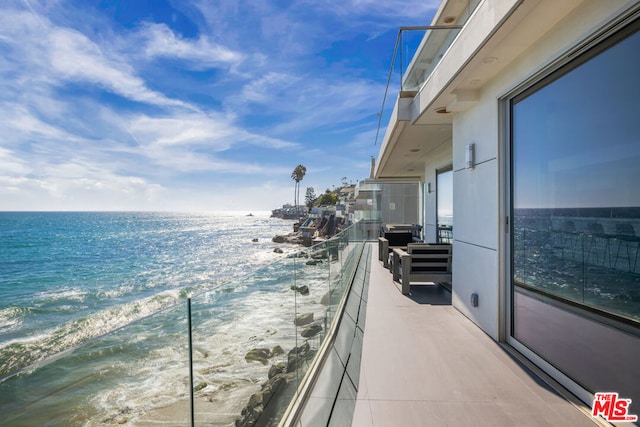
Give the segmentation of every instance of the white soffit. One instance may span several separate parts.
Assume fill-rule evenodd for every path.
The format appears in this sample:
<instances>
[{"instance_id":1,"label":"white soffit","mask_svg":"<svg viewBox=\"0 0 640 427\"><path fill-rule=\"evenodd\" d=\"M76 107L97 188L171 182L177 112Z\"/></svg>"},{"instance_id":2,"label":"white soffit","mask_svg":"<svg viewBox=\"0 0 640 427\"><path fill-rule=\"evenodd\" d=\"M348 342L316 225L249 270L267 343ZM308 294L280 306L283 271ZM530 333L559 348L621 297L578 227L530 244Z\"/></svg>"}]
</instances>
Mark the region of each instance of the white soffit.
<instances>
[{"instance_id":1,"label":"white soffit","mask_svg":"<svg viewBox=\"0 0 640 427\"><path fill-rule=\"evenodd\" d=\"M512 0L495 2L482 2L431 76L414 100L414 124L431 124L441 115L435 113L436 109L446 106L448 111L459 112L471 107L478 99L479 92L483 86L498 74L512 61L523 53L547 32L557 25L573 10L582 3L582 0L529 0L524 1Z\"/></svg>"}]
</instances>

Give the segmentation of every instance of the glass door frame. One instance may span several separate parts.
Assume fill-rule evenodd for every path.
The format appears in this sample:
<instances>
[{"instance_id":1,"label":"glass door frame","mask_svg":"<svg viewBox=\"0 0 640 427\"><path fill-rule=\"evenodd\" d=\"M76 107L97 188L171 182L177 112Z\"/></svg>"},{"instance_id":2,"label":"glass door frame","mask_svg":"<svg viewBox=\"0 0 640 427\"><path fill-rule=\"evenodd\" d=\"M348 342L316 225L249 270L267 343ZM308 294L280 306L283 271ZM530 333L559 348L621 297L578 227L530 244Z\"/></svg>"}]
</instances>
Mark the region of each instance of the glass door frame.
<instances>
[{"instance_id":1,"label":"glass door frame","mask_svg":"<svg viewBox=\"0 0 640 427\"><path fill-rule=\"evenodd\" d=\"M585 58L595 57L616 43L618 39L617 31L625 27L623 16L610 23L592 38L581 44L581 55L575 56L566 54L515 87L499 99L499 154L503 160L500 165L499 179L500 203L499 207L502 227L500 227L500 282L499 339L508 344L522 354L586 404L594 400L591 393L524 344L516 339L514 328L515 315L514 311L515 291L516 286L513 282L514 266L514 228L513 224L514 212L514 202L513 125L512 109L514 102L526 92L533 92L543 87L544 80L554 81L554 75L568 74L573 69L581 66ZM607 33L614 35L601 40L598 36ZM596 318L598 322L607 318Z\"/></svg>"},{"instance_id":2,"label":"glass door frame","mask_svg":"<svg viewBox=\"0 0 640 427\"><path fill-rule=\"evenodd\" d=\"M436 193L435 201L436 225L436 243L453 243L453 223L449 228L445 230L441 230L439 211L439 202L441 191L439 183L439 177L446 173L451 173L452 186L451 197L452 202L451 206L452 210L452 222L453 220L453 173L454 175L453 164L440 169L436 169L436 177L435 181ZM442 231L448 231L447 242L442 242L443 236Z\"/></svg>"}]
</instances>

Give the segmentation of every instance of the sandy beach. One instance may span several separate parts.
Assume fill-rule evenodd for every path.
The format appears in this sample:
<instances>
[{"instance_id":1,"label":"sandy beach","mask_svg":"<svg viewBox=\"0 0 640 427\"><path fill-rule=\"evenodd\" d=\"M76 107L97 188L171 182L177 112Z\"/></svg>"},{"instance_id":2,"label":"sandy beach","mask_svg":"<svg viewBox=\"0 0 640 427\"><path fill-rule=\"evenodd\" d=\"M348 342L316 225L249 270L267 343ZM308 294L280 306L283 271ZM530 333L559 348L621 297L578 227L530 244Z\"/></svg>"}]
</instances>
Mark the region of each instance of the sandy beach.
<instances>
[{"instance_id":1,"label":"sandy beach","mask_svg":"<svg viewBox=\"0 0 640 427\"><path fill-rule=\"evenodd\" d=\"M194 401L195 411L195 421L197 425L208 426L233 426L241 411L246 405L250 396L260 389L260 385L247 382L239 384L233 388L228 390L202 394L196 394ZM190 425L190 403L188 397L187 399L153 410L138 418L129 420L124 413L120 420L114 418L114 424L144 427Z\"/></svg>"}]
</instances>

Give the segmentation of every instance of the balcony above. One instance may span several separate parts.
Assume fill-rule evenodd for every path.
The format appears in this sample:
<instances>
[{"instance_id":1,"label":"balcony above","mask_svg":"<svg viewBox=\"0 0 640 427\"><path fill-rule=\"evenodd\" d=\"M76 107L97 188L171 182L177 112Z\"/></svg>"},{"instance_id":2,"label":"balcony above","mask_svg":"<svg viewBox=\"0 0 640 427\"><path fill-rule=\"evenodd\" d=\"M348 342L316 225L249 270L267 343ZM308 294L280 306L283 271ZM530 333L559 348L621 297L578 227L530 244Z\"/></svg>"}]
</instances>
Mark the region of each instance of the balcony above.
<instances>
[{"instance_id":1,"label":"balcony above","mask_svg":"<svg viewBox=\"0 0 640 427\"><path fill-rule=\"evenodd\" d=\"M441 150L443 144L453 144L453 125L456 115L472 108L480 102L483 90L488 85L522 54L544 37L546 31L561 24L562 19L574 11L581 4L581 0L567 0L560 3L553 0L526 1L508 0L498 2L458 1L444 1L434 18L432 25L443 25L454 19L453 24L461 24L463 29L452 31L430 31L426 33L404 76L400 95L395 100L396 104L388 122L377 160L375 178L410 177L423 177L425 165L430 161L436 150ZM460 12L465 16L456 18ZM460 4L466 5L460 10Z\"/></svg>"}]
</instances>

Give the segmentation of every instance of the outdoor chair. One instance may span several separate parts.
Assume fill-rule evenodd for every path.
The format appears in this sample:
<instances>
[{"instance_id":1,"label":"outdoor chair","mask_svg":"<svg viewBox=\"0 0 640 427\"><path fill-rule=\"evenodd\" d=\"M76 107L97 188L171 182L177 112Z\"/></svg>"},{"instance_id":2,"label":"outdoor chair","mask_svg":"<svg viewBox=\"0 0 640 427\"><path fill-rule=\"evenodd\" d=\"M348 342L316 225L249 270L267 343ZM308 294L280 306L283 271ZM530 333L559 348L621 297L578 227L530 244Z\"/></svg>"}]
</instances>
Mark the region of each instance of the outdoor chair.
<instances>
[{"instance_id":1,"label":"outdoor chair","mask_svg":"<svg viewBox=\"0 0 640 427\"><path fill-rule=\"evenodd\" d=\"M379 260L382 261L385 268L389 268L389 256L391 251L395 248L406 248L408 244L413 243L413 234L409 231L396 231L394 232L384 232L384 236L378 238L379 248Z\"/></svg>"},{"instance_id":2,"label":"outdoor chair","mask_svg":"<svg viewBox=\"0 0 640 427\"><path fill-rule=\"evenodd\" d=\"M443 282L449 283L452 279L452 244L415 243L407 245L407 250L399 249L393 249L392 271L393 281L401 283L403 294L409 294L411 283L424 282L430 282L434 283Z\"/></svg>"}]
</instances>

